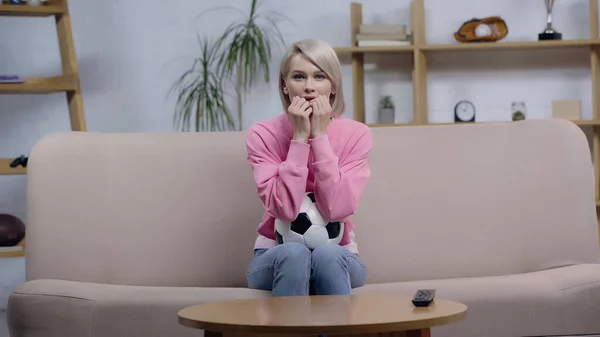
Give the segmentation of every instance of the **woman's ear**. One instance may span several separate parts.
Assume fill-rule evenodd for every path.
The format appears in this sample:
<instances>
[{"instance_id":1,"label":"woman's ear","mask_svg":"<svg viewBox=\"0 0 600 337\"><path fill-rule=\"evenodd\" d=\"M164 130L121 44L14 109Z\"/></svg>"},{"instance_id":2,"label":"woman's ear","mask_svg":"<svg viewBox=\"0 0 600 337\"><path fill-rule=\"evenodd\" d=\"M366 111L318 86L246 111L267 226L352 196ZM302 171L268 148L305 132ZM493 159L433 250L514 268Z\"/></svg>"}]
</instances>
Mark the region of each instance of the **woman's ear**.
<instances>
[{"instance_id":1,"label":"woman's ear","mask_svg":"<svg viewBox=\"0 0 600 337\"><path fill-rule=\"evenodd\" d=\"M289 91L287 87L285 79L283 77L279 80L281 81L283 93L287 95L289 94Z\"/></svg>"}]
</instances>

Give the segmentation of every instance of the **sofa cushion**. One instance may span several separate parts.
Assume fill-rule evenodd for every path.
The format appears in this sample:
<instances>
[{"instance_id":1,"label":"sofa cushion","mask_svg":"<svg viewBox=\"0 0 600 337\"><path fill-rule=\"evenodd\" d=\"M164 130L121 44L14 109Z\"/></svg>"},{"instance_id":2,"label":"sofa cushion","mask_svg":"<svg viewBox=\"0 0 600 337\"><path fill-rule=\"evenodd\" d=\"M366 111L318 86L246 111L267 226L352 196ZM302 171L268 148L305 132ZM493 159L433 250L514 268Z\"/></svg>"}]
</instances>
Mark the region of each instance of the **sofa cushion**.
<instances>
[{"instance_id":1,"label":"sofa cushion","mask_svg":"<svg viewBox=\"0 0 600 337\"><path fill-rule=\"evenodd\" d=\"M512 336L563 336L579 334L600 334L600 307L596 304L600 303L600 264L581 264L528 273L488 277L462 278L378 284L372 284L356 290L355 293L389 293L413 295L418 288L436 288L436 297L462 302L468 306L467 319L453 324L432 328L432 336L456 337L471 336L501 337Z\"/></svg>"}]
</instances>

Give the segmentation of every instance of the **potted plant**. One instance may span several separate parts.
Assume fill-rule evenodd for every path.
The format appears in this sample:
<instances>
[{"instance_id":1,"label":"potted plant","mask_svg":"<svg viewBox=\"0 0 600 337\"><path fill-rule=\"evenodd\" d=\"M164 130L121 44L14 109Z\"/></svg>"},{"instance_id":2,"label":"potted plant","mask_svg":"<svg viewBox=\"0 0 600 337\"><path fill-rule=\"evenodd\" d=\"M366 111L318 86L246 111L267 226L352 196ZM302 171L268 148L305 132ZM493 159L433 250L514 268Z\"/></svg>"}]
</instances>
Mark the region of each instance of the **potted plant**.
<instances>
[{"instance_id":1,"label":"potted plant","mask_svg":"<svg viewBox=\"0 0 600 337\"><path fill-rule=\"evenodd\" d=\"M525 102L512 102L511 106L512 114L512 120L514 121L525 120L526 118L526 107Z\"/></svg>"},{"instance_id":2,"label":"potted plant","mask_svg":"<svg viewBox=\"0 0 600 337\"><path fill-rule=\"evenodd\" d=\"M525 120L525 116L522 112L518 111L513 114L512 120L514 121Z\"/></svg>"},{"instance_id":3,"label":"potted plant","mask_svg":"<svg viewBox=\"0 0 600 337\"><path fill-rule=\"evenodd\" d=\"M218 62L219 52L219 42L214 42L205 38L199 38L200 54L194 61L191 68L183 73L175 82L171 88L170 92L177 91L177 97L174 118L174 123L180 131L190 131L192 123L195 131L221 131L230 130L235 127L232 115L225 101L226 91L224 85L225 79L219 76Z\"/></svg>"},{"instance_id":4,"label":"potted plant","mask_svg":"<svg viewBox=\"0 0 600 337\"><path fill-rule=\"evenodd\" d=\"M271 82L269 76L273 42L285 47L285 42L273 16L286 17L276 12L259 13L260 0L250 0L250 12L237 21L233 21L216 40L210 41L205 38L199 38L201 52L199 57L195 60L191 68L176 80L171 90L177 93L174 121L180 130L189 131L191 123L195 126L195 131L219 131L232 130L236 128L233 116L225 99L232 91L237 104L237 130L243 130L243 102L254 83L261 77L267 83ZM217 9L233 9L229 7L219 7L209 10L201 15Z\"/></svg>"},{"instance_id":5,"label":"potted plant","mask_svg":"<svg viewBox=\"0 0 600 337\"><path fill-rule=\"evenodd\" d=\"M395 121L395 108L390 96L383 96L380 101L378 115L379 123L384 124L393 124Z\"/></svg>"}]
</instances>

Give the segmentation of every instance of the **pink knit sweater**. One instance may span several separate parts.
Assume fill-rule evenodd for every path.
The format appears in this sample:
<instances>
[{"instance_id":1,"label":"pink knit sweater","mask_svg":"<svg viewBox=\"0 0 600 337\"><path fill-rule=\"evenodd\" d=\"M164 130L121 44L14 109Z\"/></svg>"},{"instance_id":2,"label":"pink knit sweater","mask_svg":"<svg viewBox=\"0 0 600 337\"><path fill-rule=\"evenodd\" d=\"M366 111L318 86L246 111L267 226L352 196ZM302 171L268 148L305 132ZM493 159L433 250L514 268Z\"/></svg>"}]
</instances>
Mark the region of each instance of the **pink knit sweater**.
<instances>
[{"instance_id":1,"label":"pink knit sweater","mask_svg":"<svg viewBox=\"0 0 600 337\"><path fill-rule=\"evenodd\" d=\"M249 163L252 169L259 197L265 210L262 220L258 227L258 236L254 249L275 247L274 220L291 221L297 217L305 192L314 192L317 207L323 216L330 221L345 221L345 229L340 245L347 247L351 252L359 253L354 237L355 223L349 218L356 211L360 197L371 174L368 159L372 144L371 130L365 124L344 118L334 118L328 128L327 135L310 139L308 143L293 141L293 128L286 115L283 114L275 118L252 125L247 132L246 143Z\"/></svg>"}]
</instances>

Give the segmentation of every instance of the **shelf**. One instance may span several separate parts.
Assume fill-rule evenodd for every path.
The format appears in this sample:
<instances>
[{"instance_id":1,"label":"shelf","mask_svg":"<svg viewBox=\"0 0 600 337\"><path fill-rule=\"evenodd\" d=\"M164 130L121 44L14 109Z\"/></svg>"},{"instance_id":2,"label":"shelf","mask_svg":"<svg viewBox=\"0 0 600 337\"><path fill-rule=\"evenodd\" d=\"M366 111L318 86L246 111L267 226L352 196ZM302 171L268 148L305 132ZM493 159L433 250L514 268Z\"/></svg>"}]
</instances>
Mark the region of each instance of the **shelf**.
<instances>
[{"instance_id":1,"label":"shelf","mask_svg":"<svg viewBox=\"0 0 600 337\"><path fill-rule=\"evenodd\" d=\"M75 77L71 75L67 75L65 76L60 76L45 78L25 78L25 83L0 83L0 94L32 94L47 93L62 92L75 91L77 87L76 84Z\"/></svg>"},{"instance_id":2,"label":"shelf","mask_svg":"<svg viewBox=\"0 0 600 337\"><path fill-rule=\"evenodd\" d=\"M12 248L8 251L2 251L2 249L0 249L0 258L24 257L25 255L25 243L26 239L23 239L17 246L11 247L9 248ZM5 247L0 247L0 248L4 248Z\"/></svg>"},{"instance_id":3,"label":"shelf","mask_svg":"<svg viewBox=\"0 0 600 337\"><path fill-rule=\"evenodd\" d=\"M574 124L579 125L600 125L600 120L571 120Z\"/></svg>"},{"instance_id":4,"label":"shelf","mask_svg":"<svg viewBox=\"0 0 600 337\"><path fill-rule=\"evenodd\" d=\"M10 159L4 158L0 158L0 175L14 175L25 174L26 172L26 168L19 166L14 168L10 167L10 163L14 161L16 159L12 158Z\"/></svg>"},{"instance_id":5,"label":"shelf","mask_svg":"<svg viewBox=\"0 0 600 337\"><path fill-rule=\"evenodd\" d=\"M362 46L362 47L357 46L351 47L337 47L333 49L339 54L364 53L409 53L414 51L414 45L407 45L405 46L372 46L366 47Z\"/></svg>"},{"instance_id":6,"label":"shelf","mask_svg":"<svg viewBox=\"0 0 600 337\"><path fill-rule=\"evenodd\" d=\"M453 53L469 53L506 51L510 53L525 51L538 51L543 54L556 50L584 51L589 54L589 58L581 63L589 66L591 81L591 120L570 120L575 124L581 126L592 126L591 144L594 169L596 203L599 216L598 224L600 229L600 126L600 95L595 94L600 92L600 26L598 14L600 0L587 0L587 7L578 13L583 30L587 25L589 38L551 41L537 41L537 32L531 32L531 41L510 41L506 39L495 42L480 42L462 43L454 40L452 30L446 30L446 36L450 42L443 44L427 43L427 12L434 8L426 9L425 0L410 0L410 18L402 20L410 23L411 45L403 46L381 46L359 47L356 40L361 24L370 24L363 21L363 4L354 0L350 2L349 24L349 45L333 48L339 55L350 55L352 70L352 91L353 119L374 128L379 127L390 127L476 124L474 123L429 123L430 100L428 80L430 71L427 63L433 63ZM413 119L412 123L396 124L366 123L365 72L366 54L388 53L398 55L412 56L412 65L410 70L412 86L412 113ZM503 121L475 122L478 123L516 123L510 120ZM548 104L552 101L553 97L547 97ZM490 70L494 69L494 64L490 64ZM469 11L468 5L462 11ZM462 66L456 70L466 70ZM557 62L554 67L561 66Z\"/></svg>"},{"instance_id":7,"label":"shelf","mask_svg":"<svg viewBox=\"0 0 600 337\"><path fill-rule=\"evenodd\" d=\"M596 46L600 45L600 39L585 39L581 40L571 40L549 41L534 41L512 42L493 42L471 43L440 44L422 45L417 48L424 51L462 51L485 50L508 49L528 50L535 49L566 49L586 47Z\"/></svg>"},{"instance_id":8,"label":"shelf","mask_svg":"<svg viewBox=\"0 0 600 337\"><path fill-rule=\"evenodd\" d=\"M462 125L471 124L494 123L513 123L513 121L491 121L489 122L460 122L438 123L431 123L421 124L424 125L434 126L437 125ZM414 123L398 124L379 124L376 123L372 124L368 124L369 127L392 127L413 126L417 126L419 125ZM571 120L574 124L582 126L587 125L600 125L600 120Z\"/></svg>"},{"instance_id":9,"label":"shelf","mask_svg":"<svg viewBox=\"0 0 600 337\"><path fill-rule=\"evenodd\" d=\"M414 126L418 126L418 124L414 123L406 123L388 124L384 124L374 123L372 124L367 124L367 126L372 128L387 127L395 127Z\"/></svg>"},{"instance_id":10,"label":"shelf","mask_svg":"<svg viewBox=\"0 0 600 337\"><path fill-rule=\"evenodd\" d=\"M58 5L42 5L38 6L18 5L0 5L0 16L8 16L31 17L43 17L64 14L64 11L62 7Z\"/></svg>"},{"instance_id":11,"label":"shelf","mask_svg":"<svg viewBox=\"0 0 600 337\"><path fill-rule=\"evenodd\" d=\"M597 46L600 46L600 39L584 39L580 40L541 41L503 42L462 43L441 44L398 46L378 46L360 47L356 46L352 47L337 47L333 49L339 54L364 53L409 53L415 50L420 51L429 51L433 52L450 51L467 51L509 49L527 50L546 49L570 49Z\"/></svg>"}]
</instances>

